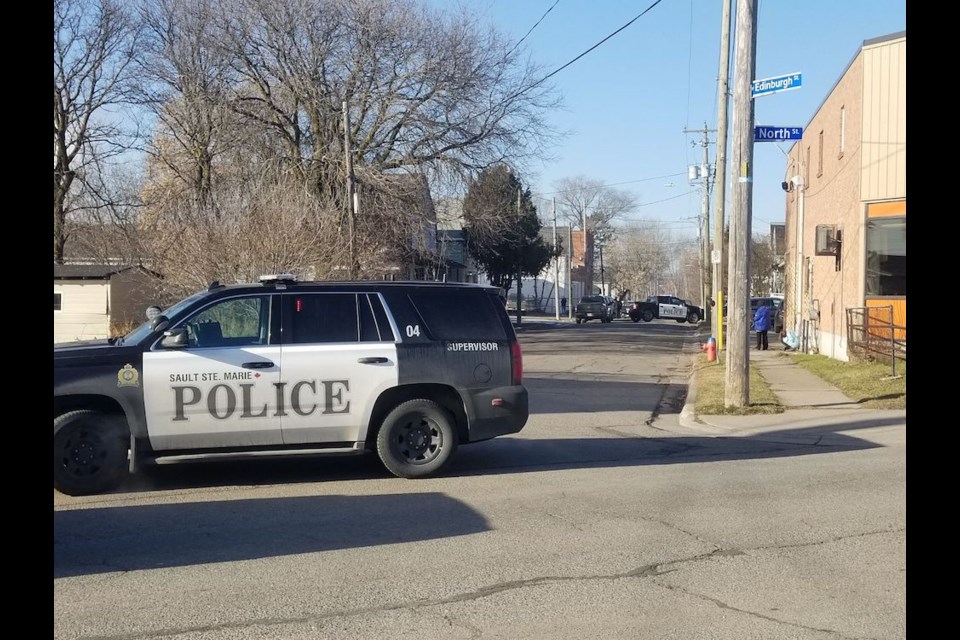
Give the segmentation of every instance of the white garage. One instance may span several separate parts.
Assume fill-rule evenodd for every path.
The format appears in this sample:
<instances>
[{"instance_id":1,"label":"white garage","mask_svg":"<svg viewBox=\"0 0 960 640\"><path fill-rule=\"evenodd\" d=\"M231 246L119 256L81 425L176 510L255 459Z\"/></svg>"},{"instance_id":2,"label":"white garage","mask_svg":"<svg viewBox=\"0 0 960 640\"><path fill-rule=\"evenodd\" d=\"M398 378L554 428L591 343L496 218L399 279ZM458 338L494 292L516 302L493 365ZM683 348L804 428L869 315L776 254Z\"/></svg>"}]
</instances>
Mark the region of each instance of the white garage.
<instances>
[{"instance_id":1,"label":"white garage","mask_svg":"<svg viewBox=\"0 0 960 640\"><path fill-rule=\"evenodd\" d=\"M145 321L145 308L156 301L156 275L143 267L112 265L62 265L54 264L54 343L103 338L123 334Z\"/></svg>"}]
</instances>

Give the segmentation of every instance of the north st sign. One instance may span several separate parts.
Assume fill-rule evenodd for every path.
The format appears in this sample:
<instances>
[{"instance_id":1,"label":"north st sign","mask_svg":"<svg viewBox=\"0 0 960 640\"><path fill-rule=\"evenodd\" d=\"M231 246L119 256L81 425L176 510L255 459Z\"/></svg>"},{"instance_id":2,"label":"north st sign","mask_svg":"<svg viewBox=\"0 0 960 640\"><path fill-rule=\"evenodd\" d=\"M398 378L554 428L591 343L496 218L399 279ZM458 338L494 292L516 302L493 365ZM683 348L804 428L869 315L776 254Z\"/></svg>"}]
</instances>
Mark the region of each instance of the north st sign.
<instances>
[{"instance_id":1,"label":"north st sign","mask_svg":"<svg viewBox=\"0 0 960 640\"><path fill-rule=\"evenodd\" d=\"M752 97L757 97L776 93L788 90L800 88L802 84L802 73L793 73L785 75L752 81L751 87Z\"/></svg>"},{"instance_id":2,"label":"north st sign","mask_svg":"<svg viewBox=\"0 0 960 640\"><path fill-rule=\"evenodd\" d=\"M755 126L755 142L794 140L798 140L802 139L803 131L803 127L785 127L763 126Z\"/></svg>"}]
</instances>

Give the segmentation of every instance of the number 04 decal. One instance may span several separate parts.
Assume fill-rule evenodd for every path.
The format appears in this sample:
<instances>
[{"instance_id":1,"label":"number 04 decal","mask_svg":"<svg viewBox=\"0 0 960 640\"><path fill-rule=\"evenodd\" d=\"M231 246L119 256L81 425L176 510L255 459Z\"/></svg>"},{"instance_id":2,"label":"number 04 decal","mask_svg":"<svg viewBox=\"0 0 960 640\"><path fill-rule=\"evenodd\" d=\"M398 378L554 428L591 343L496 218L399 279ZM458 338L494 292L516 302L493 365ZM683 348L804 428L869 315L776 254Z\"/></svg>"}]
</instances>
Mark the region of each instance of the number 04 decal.
<instances>
[{"instance_id":1,"label":"number 04 decal","mask_svg":"<svg viewBox=\"0 0 960 640\"><path fill-rule=\"evenodd\" d=\"M420 329L419 325L406 325L406 333L407 337L420 336Z\"/></svg>"}]
</instances>

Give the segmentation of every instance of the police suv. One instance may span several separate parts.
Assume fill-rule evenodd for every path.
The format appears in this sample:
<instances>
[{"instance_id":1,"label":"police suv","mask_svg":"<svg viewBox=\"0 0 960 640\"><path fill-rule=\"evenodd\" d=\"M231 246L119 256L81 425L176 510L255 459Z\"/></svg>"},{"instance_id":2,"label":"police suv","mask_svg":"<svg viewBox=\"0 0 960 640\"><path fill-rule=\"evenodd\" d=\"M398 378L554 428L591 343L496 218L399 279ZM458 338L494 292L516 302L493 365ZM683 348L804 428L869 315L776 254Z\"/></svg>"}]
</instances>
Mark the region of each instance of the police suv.
<instances>
[{"instance_id":1,"label":"police suv","mask_svg":"<svg viewBox=\"0 0 960 640\"><path fill-rule=\"evenodd\" d=\"M416 282L300 282L288 274L262 277L260 283L226 286L216 283L168 308L122 338L54 345L54 488L72 496L110 491L143 463L259 455L334 454L376 452L387 469L398 477L413 478L438 473L450 460L457 446L521 431L528 418L528 394L522 383L522 352L504 305L501 289L480 285Z\"/></svg>"}]
</instances>

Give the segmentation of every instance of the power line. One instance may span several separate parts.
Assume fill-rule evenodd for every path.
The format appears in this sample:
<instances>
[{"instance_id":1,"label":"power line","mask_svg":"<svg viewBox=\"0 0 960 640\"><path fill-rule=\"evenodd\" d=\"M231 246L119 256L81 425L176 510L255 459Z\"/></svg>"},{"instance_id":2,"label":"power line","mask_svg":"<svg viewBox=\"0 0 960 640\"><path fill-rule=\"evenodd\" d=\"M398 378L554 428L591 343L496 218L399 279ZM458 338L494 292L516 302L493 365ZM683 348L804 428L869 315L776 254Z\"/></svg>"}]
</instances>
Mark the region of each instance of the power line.
<instances>
[{"instance_id":1,"label":"power line","mask_svg":"<svg viewBox=\"0 0 960 640\"><path fill-rule=\"evenodd\" d=\"M664 202L697 193L697 190L692 190L685 193L674 196L656 201L654 201L637 205L638 207L649 206L654 204L658 204Z\"/></svg>"},{"instance_id":2,"label":"power line","mask_svg":"<svg viewBox=\"0 0 960 640\"><path fill-rule=\"evenodd\" d=\"M530 34L543 20L558 3L560 0L556 0L546 11L541 17L527 32L514 46L507 55L508 56L514 52L520 45Z\"/></svg>"},{"instance_id":3,"label":"power line","mask_svg":"<svg viewBox=\"0 0 960 640\"><path fill-rule=\"evenodd\" d=\"M542 78L521 89L500 101L498 104L481 112L478 115L490 112L517 97L536 87L585 56L628 27L663 1L661 0L655 0L652 4L639 14L616 30L568 62L551 72Z\"/></svg>"},{"instance_id":4,"label":"power line","mask_svg":"<svg viewBox=\"0 0 960 640\"><path fill-rule=\"evenodd\" d=\"M530 87L532 88L545 81L551 77L574 63L631 25L637 20L659 4L663 0L656 0L652 4L639 14L622 26L582 53L552 72Z\"/></svg>"}]
</instances>

